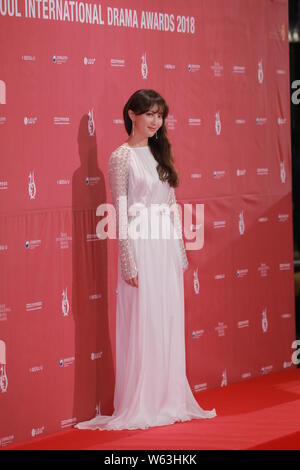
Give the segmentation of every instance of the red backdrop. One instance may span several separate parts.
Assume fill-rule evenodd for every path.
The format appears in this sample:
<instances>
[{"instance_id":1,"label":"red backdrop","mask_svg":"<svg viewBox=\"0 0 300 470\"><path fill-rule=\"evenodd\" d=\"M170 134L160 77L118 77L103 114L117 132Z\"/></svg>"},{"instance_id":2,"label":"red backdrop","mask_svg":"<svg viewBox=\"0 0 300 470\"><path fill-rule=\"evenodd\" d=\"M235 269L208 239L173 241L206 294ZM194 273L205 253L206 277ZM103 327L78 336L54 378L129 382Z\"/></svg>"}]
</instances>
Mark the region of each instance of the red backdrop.
<instances>
[{"instance_id":1,"label":"red backdrop","mask_svg":"<svg viewBox=\"0 0 300 470\"><path fill-rule=\"evenodd\" d=\"M109 415L113 410L115 339L115 314L117 275L117 240L98 240L96 208L102 203L112 201L108 185L107 163L111 152L127 139L122 118L123 106L131 94L139 88L153 88L164 96L170 108L167 126L181 183L176 192L179 203L192 203L195 217L195 203L204 204L204 247L200 250L187 252L190 265L185 275L187 374L195 395L208 388L217 387L291 366L291 345L295 336L294 315L288 33L288 0L188 0L184 1L132 0L111 2L103 1L76 2L72 10L71 2L1 0L0 5L0 144L1 152L0 197L1 211L0 224L0 386L0 446L48 434L94 416L96 410Z\"/></svg>"}]
</instances>

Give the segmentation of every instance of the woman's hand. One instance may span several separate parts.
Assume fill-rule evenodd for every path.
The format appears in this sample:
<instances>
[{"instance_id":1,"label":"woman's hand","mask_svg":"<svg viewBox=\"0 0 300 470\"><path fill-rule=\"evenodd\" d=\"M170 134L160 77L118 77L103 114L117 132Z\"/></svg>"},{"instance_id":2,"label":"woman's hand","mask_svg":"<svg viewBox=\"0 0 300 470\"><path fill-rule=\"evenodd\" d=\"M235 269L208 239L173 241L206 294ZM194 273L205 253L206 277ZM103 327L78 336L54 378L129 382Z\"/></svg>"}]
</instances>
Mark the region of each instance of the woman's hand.
<instances>
[{"instance_id":1,"label":"woman's hand","mask_svg":"<svg viewBox=\"0 0 300 470\"><path fill-rule=\"evenodd\" d=\"M130 285L134 287L138 287L138 273L135 278L132 278L124 281L126 282Z\"/></svg>"}]
</instances>

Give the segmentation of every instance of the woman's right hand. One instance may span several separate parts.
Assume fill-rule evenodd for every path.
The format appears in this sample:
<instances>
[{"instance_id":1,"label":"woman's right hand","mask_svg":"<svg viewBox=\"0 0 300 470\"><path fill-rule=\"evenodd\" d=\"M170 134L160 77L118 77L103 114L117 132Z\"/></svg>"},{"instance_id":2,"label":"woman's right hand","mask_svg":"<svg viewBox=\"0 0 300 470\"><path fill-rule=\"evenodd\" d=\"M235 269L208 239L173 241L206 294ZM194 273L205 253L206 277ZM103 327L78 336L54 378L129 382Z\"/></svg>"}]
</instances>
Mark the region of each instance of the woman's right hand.
<instances>
[{"instance_id":1,"label":"woman's right hand","mask_svg":"<svg viewBox=\"0 0 300 470\"><path fill-rule=\"evenodd\" d=\"M134 287L138 287L138 273L135 278L130 278L132 279L125 280L125 282Z\"/></svg>"}]
</instances>

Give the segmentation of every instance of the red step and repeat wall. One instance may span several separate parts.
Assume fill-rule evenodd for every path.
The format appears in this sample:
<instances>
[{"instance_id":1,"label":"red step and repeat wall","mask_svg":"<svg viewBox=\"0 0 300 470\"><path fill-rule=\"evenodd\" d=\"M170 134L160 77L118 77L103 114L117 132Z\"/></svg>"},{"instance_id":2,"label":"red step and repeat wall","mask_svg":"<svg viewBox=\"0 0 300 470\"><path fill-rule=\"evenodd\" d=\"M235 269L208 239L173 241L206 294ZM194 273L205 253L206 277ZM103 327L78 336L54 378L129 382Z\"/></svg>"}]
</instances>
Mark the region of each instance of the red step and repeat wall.
<instances>
[{"instance_id":1,"label":"red step and repeat wall","mask_svg":"<svg viewBox=\"0 0 300 470\"><path fill-rule=\"evenodd\" d=\"M112 414L115 370L115 312L117 289L117 240L99 240L95 231L100 218L96 213L98 205L111 201L107 165L111 152L127 139L122 114L124 104L133 92L142 88L153 88L164 96L170 107L167 127L180 177L180 185L176 190L177 202L193 204L193 231L203 231L205 245L199 250L188 250L189 268L185 275L187 373L194 394L201 401L201 391L292 367L292 344L295 337L292 224L288 20L288 0L116 0L112 1L28 0L0 0L0 148L1 152L0 195L1 212L0 223L0 447L58 431L99 413ZM204 204L204 228L196 217L196 204Z\"/></svg>"}]
</instances>

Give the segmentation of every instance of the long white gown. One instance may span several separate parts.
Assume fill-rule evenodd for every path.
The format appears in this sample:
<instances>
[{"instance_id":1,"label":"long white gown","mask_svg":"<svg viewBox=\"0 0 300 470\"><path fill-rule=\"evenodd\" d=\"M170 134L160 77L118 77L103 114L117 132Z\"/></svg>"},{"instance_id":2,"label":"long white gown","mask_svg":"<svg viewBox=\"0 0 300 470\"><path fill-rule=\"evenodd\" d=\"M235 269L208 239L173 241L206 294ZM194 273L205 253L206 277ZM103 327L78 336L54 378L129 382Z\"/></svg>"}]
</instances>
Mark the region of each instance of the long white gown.
<instances>
[{"instance_id":1,"label":"long white gown","mask_svg":"<svg viewBox=\"0 0 300 470\"><path fill-rule=\"evenodd\" d=\"M168 183L160 180L156 168L157 162L148 147L130 147L125 143L118 147L111 155L109 161L109 181L117 217L117 228L124 232L126 237L119 236L118 277L116 321L116 373L113 416L97 414L93 419L76 424L75 428L84 429L116 430L125 429L143 429L155 426L169 425L177 421L186 421L195 418L212 418L216 416L216 410L203 410L196 401L190 388L186 375L184 305L184 287L183 272L187 269L188 265L182 234L179 213L168 209L177 209L174 189ZM136 276L138 273L138 288L127 284L125 280ZM150 218L152 203L160 205L155 217ZM167 237L168 233L162 231L163 222L176 230L170 230L171 237ZM141 235L139 239L133 234L140 231ZM171 234L180 233L179 237Z\"/></svg>"}]
</instances>

